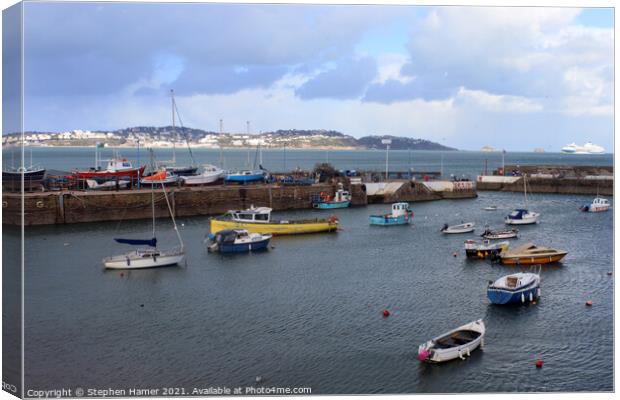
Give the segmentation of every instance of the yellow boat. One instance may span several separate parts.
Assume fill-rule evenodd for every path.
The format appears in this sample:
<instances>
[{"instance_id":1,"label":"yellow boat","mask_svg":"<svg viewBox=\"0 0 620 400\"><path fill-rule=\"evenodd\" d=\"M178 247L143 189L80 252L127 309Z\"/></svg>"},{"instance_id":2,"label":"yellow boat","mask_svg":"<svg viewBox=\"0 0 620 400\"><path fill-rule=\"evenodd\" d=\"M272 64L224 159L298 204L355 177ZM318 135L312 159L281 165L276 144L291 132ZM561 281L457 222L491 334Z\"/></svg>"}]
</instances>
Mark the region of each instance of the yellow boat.
<instances>
[{"instance_id":1,"label":"yellow boat","mask_svg":"<svg viewBox=\"0 0 620 400\"><path fill-rule=\"evenodd\" d=\"M556 262L560 261L568 252L545 247L537 246L531 243L528 243L512 250L505 251L500 254L502 264L509 265L521 265L544 264Z\"/></svg>"},{"instance_id":2,"label":"yellow boat","mask_svg":"<svg viewBox=\"0 0 620 400\"><path fill-rule=\"evenodd\" d=\"M273 221L270 219L272 209L267 207L252 208L245 210L231 210L222 216L210 219L210 229L212 234L227 229L245 229L250 232L262 234L283 235L313 233L337 231L338 225L338 220L334 215L328 219L289 220Z\"/></svg>"}]
</instances>

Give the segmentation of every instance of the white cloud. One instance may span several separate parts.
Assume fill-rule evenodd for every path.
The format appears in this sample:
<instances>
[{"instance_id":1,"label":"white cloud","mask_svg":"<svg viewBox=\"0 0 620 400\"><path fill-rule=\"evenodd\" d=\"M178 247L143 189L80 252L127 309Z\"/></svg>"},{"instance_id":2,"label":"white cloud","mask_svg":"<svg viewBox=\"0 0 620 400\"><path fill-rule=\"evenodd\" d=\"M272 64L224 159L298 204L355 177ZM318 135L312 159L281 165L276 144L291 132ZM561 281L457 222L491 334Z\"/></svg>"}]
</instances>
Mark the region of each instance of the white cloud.
<instances>
[{"instance_id":1,"label":"white cloud","mask_svg":"<svg viewBox=\"0 0 620 400\"><path fill-rule=\"evenodd\" d=\"M537 112L543 110L543 106L538 102L524 97L505 95L497 95L479 90L470 90L460 87L455 99L455 104L471 108L475 108L486 111L499 112L513 112L520 113Z\"/></svg>"}]
</instances>

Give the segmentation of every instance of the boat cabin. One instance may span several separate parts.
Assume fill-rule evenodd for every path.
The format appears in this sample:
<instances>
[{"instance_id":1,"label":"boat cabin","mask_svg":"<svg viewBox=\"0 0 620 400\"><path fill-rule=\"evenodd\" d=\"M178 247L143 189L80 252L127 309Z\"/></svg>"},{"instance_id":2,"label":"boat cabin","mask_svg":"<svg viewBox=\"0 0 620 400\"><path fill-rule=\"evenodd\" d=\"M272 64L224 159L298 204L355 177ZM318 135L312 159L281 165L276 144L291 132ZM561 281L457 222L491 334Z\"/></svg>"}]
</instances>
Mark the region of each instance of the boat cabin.
<instances>
[{"instance_id":1,"label":"boat cabin","mask_svg":"<svg viewBox=\"0 0 620 400\"><path fill-rule=\"evenodd\" d=\"M608 199L602 198L598 198L598 197L594 199L592 203L593 206L609 206L610 204Z\"/></svg>"},{"instance_id":2,"label":"boat cabin","mask_svg":"<svg viewBox=\"0 0 620 400\"><path fill-rule=\"evenodd\" d=\"M112 159L108 161L106 170L109 171L120 171L130 169L132 168L132 164L126 159Z\"/></svg>"},{"instance_id":3,"label":"boat cabin","mask_svg":"<svg viewBox=\"0 0 620 400\"><path fill-rule=\"evenodd\" d=\"M228 211L227 215L230 216L233 221L245 222L258 223L270 223L270 216L272 209L268 207L259 207L255 208L254 207L244 210L232 210Z\"/></svg>"},{"instance_id":4,"label":"boat cabin","mask_svg":"<svg viewBox=\"0 0 620 400\"><path fill-rule=\"evenodd\" d=\"M508 215L509 220L510 219L523 219L524 215L527 214L528 214L528 210L524 209L517 209L513 211Z\"/></svg>"},{"instance_id":5,"label":"boat cabin","mask_svg":"<svg viewBox=\"0 0 620 400\"><path fill-rule=\"evenodd\" d=\"M409 205L409 203L403 202L399 202L401 203L396 203L392 204L392 216L395 217L406 215L410 212Z\"/></svg>"},{"instance_id":6,"label":"boat cabin","mask_svg":"<svg viewBox=\"0 0 620 400\"><path fill-rule=\"evenodd\" d=\"M244 238L249 236L248 232L247 230L231 229L227 229L229 230L224 230L217 233L215 237L215 242L222 244L234 244L237 238Z\"/></svg>"}]
</instances>

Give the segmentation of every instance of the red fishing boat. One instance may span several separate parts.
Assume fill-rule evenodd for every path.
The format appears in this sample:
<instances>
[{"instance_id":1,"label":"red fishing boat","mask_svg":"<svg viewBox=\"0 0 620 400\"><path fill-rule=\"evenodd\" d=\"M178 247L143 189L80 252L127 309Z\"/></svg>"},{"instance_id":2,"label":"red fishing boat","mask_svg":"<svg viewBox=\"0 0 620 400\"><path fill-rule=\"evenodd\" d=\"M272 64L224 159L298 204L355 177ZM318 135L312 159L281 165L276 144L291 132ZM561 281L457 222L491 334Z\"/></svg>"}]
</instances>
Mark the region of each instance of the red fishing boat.
<instances>
[{"instance_id":1,"label":"red fishing boat","mask_svg":"<svg viewBox=\"0 0 620 400\"><path fill-rule=\"evenodd\" d=\"M145 167L135 168L132 166L131 162L124 158L118 158L109 160L106 169L98 169L92 168L87 171L75 171L74 176L79 179L109 178L118 177L127 177L133 179L137 179L143 175Z\"/></svg>"}]
</instances>

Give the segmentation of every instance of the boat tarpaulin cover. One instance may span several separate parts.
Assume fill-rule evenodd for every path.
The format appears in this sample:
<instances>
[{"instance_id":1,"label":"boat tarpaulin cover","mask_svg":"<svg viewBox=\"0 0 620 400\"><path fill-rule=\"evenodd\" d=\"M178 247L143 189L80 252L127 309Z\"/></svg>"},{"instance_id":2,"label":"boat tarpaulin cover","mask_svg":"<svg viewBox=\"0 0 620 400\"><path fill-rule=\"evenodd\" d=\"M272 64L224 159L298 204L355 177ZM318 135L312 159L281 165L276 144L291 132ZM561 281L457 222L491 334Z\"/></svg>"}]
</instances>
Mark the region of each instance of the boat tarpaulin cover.
<instances>
[{"instance_id":1,"label":"boat tarpaulin cover","mask_svg":"<svg viewBox=\"0 0 620 400\"><path fill-rule=\"evenodd\" d=\"M147 245L152 247L156 247L157 240L156 238L148 239L130 239L114 238L115 241L119 243L127 244L132 245Z\"/></svg>"}]
</instances>

